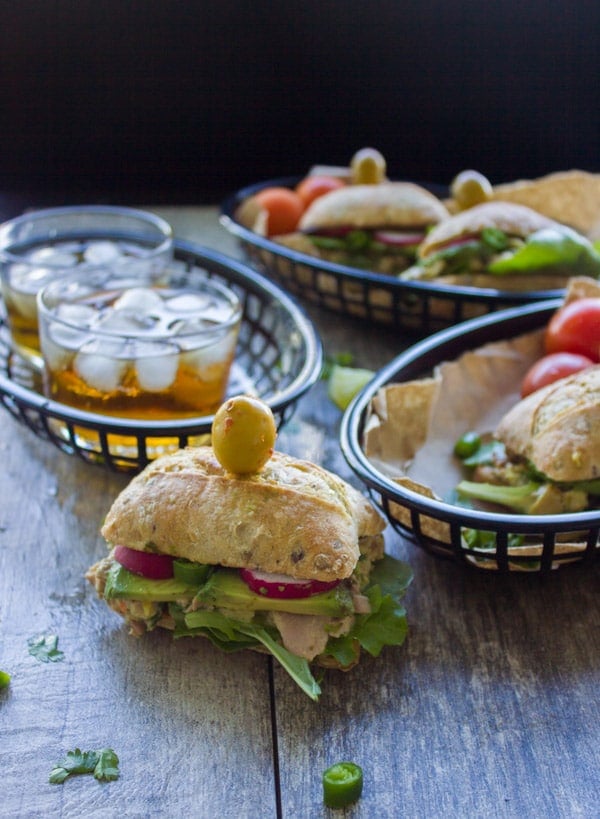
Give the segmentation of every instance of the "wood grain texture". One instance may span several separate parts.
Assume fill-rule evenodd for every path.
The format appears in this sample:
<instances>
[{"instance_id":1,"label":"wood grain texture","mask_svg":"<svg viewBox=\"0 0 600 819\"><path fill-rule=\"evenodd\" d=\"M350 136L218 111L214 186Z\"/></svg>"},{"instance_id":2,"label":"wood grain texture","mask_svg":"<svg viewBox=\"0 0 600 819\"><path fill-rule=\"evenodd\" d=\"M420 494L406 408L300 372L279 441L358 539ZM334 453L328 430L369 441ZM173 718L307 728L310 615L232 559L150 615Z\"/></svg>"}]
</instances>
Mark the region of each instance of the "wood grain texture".
<instances>
[{"instance_id":1,"label":"wood grain texture","mask_svg":"<svg viewBox=\"0 0 600 819\"><path fill-rule=\"evenodd\" d=\"M98 529L113 498L128 480L64 455L4 414L0 419L0 667L13 675L10 687L0 693L0 817L278 817L333 817L322 805L321 774L328 764L350 758L363 766L366 782L362 799L343 815L354 817L469 818L519 819L597 817L600 800L600 606L600 566L564 569L547 578L486 574L434 559L388 530L387 550L410 561L416 576L406 598L410 631L404 647L385 650L377 660L367 657L352 672L324 672L321 701L312 704L277 666L273 668L274 708L271 702L269 658L249 653L225 655L203 640L172 641L168 634L151 634L140 641L128 635L120 619L98 600L82 574L105 550ZM319 462L359 486L343 460L337 441L340 414L328 400L322 381L303 400L277 443L282 450ZM380 367L398 352L401 342L390 333L362 328L328 315L313 313L329 354L351 350L358 366ZM48 785L49 770L66 751L110 746L119 754L121 777L102 785L90 777L71 777L62 785ZM214 209L168 210L178 234L235 253L236 247L218 225ZM47 631L58 635L64 661L44 665L28 654L27 638Z\"/></svg>"}]
</instances>

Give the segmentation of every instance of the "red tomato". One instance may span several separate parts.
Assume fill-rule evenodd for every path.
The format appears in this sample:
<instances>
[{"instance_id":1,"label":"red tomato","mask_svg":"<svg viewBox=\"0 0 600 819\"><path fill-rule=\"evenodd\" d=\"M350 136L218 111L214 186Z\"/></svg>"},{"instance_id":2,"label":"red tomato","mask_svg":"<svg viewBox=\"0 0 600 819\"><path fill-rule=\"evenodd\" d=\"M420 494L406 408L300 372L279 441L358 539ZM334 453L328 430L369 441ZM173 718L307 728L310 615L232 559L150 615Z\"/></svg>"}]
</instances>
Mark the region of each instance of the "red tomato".
<instances>
[{"instance_id":1,"label":"red tomato","mask_svg":"<svg viewBox=\"0 0 600 819\"><path fill-rule=\"evenodd\" d=\"M325 194L343 187L345 187L345 183L342 179L332 176L315 174L314 176L305 177L296 187L296 192L306 208L316 199Z\"/></svg>"},{"instance_id":2,"label":"red tomato","mask_svg":"<svg viewBox=\"0 0 600 819\"><path fill-rule=\"evenodd\" d=\"M261 207L267 211L267 236L289 233L294 231L304 210L303 202L295 192L287 188L281 187L273 187L264 189L255 195L255 199Z\"/></svg>"},{"instance_id":3,"label":"red tomato","mask_svg":"<svg viewBox=\"0 0 600 819\"><path fill-rule=\"evenodd\" d=\"M557 352L546 355L533 364L524 377L521 388L521 396L524 397L553 382L594 365L593 361L588 357L577 353L563 352Z\"/></svg>"},{"instance_id":4,"label":"red tomato","mask_svg":"<svg viewBox=\"0 0 600 819\"><path fill-rule=\"evenodd\" d=\"M547 353L562 352L569 352L576 353L589 357L595 362L600 362L600 298L588 297L575 300L558 309L549 322L545 336L545 348Z\"/></svg>"}]
</instances>

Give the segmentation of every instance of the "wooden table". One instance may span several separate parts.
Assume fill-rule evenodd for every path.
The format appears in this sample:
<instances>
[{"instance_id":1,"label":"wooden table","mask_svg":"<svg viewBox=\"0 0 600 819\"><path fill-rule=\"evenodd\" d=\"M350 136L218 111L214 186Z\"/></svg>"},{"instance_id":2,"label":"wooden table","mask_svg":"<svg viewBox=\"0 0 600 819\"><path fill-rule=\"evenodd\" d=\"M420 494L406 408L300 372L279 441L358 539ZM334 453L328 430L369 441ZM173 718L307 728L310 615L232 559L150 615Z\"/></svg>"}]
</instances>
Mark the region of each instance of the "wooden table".
<instances>
[{"instance_id":1,"label":"wooden table","mask_svg":"<svg viewBox=\"0 0 600 819\"><path fill-rule=\"evenodd\" d=\"M404 646L365 660L350 673L327 672L320 701L313 704L270 659L251 653L224 655L202 640L173 641L167 632L135 640L84 579L84 572L106 549L98 530L109 505L128 480L63 454L6 415L0 419L0 668L12 674L11 686L0 693L0 817L315 817L333 815L322 804L321 772L330 764L348 758L365 769L363 798L345 815L356 817L582 818L600 817L600 565L585 571L570 567L548 577L485 574L434 559L389 530L387 550L411 563L416 576L406 598L411 633ZM341 455L337 438L340 416L319 383L303 400L278 442L279 448L323 463L357 485ZM352 351L357 366L377 368L392 358L406 342L395 334L310 310L329 354ZM47 783L51 768L68 750L113 747L120 759L120 779L103 785L90 776L70 777L62 786ZM219 225L214 208L156 208L172 222L178 235L233 254L238 248ZM28 639L42 633L58 634L63 661L43 664L28 654Z\"/></svg>"}]
</instances>

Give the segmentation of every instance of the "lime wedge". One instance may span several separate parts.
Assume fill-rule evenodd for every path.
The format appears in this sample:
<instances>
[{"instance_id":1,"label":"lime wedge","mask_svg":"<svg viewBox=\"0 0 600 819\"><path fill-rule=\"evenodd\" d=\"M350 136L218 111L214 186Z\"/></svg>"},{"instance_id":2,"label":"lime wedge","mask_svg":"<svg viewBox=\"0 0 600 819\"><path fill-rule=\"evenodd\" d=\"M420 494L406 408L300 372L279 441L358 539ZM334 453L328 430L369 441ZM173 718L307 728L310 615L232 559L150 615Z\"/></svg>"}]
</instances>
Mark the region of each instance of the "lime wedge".
<instances>
[{"instance_id":1,"label":"lime wedge","mask_svg":"<svg viewBox=\"0 0 600 819\"><path fill-rule=\"evenodd\" d=\"M339 409L343 411L347 408L352 399L370 380L374 375L373 371L366 369L346 367L338 365L333 365L328 382L328 396Z\"/></svg>"}]
</instances>

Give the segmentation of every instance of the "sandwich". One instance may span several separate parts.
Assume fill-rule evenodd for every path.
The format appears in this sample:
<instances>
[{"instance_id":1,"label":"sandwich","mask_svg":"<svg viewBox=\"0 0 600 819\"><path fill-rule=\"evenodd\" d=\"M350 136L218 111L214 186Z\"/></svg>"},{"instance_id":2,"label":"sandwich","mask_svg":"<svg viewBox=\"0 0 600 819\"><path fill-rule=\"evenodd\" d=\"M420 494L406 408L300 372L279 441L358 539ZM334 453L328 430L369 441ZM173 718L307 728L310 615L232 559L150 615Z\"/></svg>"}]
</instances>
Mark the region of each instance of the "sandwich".
<instances>
[{"instance_id":1,"label":"sandwich","mask_svg":"<svg viewBox=\"0 0 600 819\"><path fill-rule=\"evenodd\" d=\"M508 290L529 291L563 288L573 275L582 275L597 278L600 274L600 254L586 237L574 230L526 206L507 202L492 201L477 205L450 217L431 230L419 247L417 263L401 274L402 280L433 280L443 283Z\"/></svg>"},{"instance_id":2,"label":"sandwich","mask_svg":"<svg viewBox=\"0 0 600 819\"><path fill-rule=\"evenodd\" d=\"M568 513L598 508L600 504L600 365L594 365L539 389L514 405L500 421L492 437L482 441L462 462L472 471L471 480L463 480L456 486L459 497L470 498L506 507L513 512L538 515Z\"/></svg>"},{"instance_id":3,"label":"sandwich","mask_svg":"<svg viewBox=\"0 0 600 819\"><path fill-rule=\"evenodd\" d=\"M296 232L276 237L276 241L291 249L334 263L391 275L399 274L414 262L417 249L429 229L450 216L443 203L433 194L421 186L406 182L385 182L378 184L358 184L348 185L319 197L304 211Z\"/></svg>"},{"instance_id":4,"label":"sandwich","mask_svg":"<svg viewBox=\"0 0 600 819\"><path fill-rule=\"evenodd\" d=\"M311 669L318 666L347 670L357 663L362 649L377 657L384 645L401 645L407 633L406 612L400 601L412 575L405 564L384 554L384 519L357 489L318 465L273 450L261 470L239 476L222 467L212 446L188 447L152 461L116 498L101 529L110 552L85 574L103 600L127 621L131 633L138 636L160 627L170 630L176 638L203 636L225 651L252 649L269 652L314 701L321 691Z\"/></svg>"}]
</instances>

